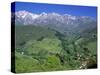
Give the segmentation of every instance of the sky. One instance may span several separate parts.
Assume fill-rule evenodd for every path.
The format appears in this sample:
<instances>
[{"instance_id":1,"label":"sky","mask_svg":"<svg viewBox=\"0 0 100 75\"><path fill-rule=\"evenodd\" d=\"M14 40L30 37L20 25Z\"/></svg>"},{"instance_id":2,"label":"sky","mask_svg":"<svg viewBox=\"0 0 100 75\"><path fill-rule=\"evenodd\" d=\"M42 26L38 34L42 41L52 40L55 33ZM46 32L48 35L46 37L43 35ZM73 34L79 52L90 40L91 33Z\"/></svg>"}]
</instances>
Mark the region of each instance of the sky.
<instances>
[{"instance_id":1,"label":"sky","mask_svg":"<svg viewBox=\"0 0 100 75\"><path fill-rule=\"evenodd\" d=\"M23 2L15 2L14 4L13 2L11 8L12 12L16 11L14 12L19 11L26 10L26 11L34 13L39 14L43 12L48 13L52 13L53 12L61 14L68 14L76 16L89 16L95 18L97 18L97 7L91 6L81 6L77 5L79 6L73 5L66 5L56 4L52 4L38 3Z\"/></svg>"}]
</instances>

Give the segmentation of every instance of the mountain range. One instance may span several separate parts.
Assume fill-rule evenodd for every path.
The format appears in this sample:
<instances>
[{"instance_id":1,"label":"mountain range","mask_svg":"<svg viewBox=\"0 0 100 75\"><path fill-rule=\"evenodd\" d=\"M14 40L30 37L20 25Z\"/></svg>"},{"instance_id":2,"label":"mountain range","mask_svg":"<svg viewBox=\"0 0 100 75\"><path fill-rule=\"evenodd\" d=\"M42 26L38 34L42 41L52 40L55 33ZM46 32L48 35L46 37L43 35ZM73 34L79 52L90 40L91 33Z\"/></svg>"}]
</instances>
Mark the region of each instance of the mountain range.
<instances>
[{"instance_id":1,"label":"mountain range","mask_svg":"<svg viewBox=\"0 0 100 75\"><path fill-rule=\"evenodd\" d=\"M15 21L16 26L17 25L30 25L43 26L47 26L60 31L63 32L65 32L69 30L69 31L78 32L84 32L86 30L91 30L97 27L97 23L95 19L91 17L87 16L75 16L68 14L61 14L53 12L51 13L47 13L43 12L39 14L32 13L24 10L22 11L18 11L14 13L12 13L12 21ZM15 20L14 19L15 16Z\"/></svg>"}]
</instances>

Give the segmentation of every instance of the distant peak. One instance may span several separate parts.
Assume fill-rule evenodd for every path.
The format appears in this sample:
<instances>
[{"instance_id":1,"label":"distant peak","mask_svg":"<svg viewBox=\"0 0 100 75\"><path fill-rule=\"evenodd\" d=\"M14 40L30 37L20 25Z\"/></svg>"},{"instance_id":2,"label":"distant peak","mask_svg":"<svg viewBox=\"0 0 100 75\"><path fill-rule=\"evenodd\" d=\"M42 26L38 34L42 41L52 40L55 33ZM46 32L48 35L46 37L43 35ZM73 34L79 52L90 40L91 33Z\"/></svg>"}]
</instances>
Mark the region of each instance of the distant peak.
<instances>
[{"instance_id":1,"label":"distant peak","mask_svg":"<svg viewBox=\"0 0 100 75\"><path fill-rule=\"evenodd\" d=\"M24 13L22 14L26 13L30 13L29 12L25 10L20 10L22 11L18 11L15 13Z\"/></svg>"},{"instance_id":2,"label":"distant peak","mask_svg":"<svg viewBox=\"0 0 100 75\"><path fill-rule=\"evenodd\" d=\"M56 16L60 16L60 14L55 12L51 12L53 13L48 13Z\"/></svg>"},{"instance_id":3,"label":"distant peak","mask_svg":"<svg viewBox=\"0 0 100 75\"><path fill-rule=\"evenodd\" d=\"M47 13L43 12L39 15L47 15Z\"/></svg>"}]
</instances>

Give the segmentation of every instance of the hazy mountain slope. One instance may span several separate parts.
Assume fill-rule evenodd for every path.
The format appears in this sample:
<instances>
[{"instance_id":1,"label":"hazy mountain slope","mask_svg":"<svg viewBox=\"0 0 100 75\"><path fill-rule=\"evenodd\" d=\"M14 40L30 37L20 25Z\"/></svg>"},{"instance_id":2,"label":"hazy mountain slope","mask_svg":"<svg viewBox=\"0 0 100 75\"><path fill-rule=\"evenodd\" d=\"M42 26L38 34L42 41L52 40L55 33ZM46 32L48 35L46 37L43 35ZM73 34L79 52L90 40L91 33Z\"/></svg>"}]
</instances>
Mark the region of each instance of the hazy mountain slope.
<instances>
[{"instance_id":1,"label":"hazy mountain slope","mask_svg":"<svg viewBox=\"0 0 100 75\"><path fill-rule=\"evenodd\" d=\"M15 28L15 37L16 41L15 39L16 43L16 47L23 46L27 41L32 40L41 40L46 37L49 38L56 38L55 34L56 32L49 29L48 28L48 27L32 26L30 25L28 26L20 25L16 25Z\"/></svg>"}]
</instances>

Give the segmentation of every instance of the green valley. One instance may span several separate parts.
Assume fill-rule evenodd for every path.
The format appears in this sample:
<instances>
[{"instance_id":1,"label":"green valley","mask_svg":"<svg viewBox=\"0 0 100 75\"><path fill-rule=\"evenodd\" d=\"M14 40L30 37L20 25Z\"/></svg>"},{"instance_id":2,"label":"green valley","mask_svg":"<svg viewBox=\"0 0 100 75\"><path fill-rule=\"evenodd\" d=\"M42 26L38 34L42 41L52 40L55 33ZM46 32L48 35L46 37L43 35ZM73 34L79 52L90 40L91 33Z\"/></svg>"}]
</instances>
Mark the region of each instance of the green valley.
<instances>
[{"instance_id":1,"label":"green valley","mask_svg":"<svg viewBox=\"0 0 100 75\"><path fill-rule=\"evenodd\" d=\"M84 34L81 33L81 37L80 34L77 34L77 36L72 36L73 32L72 32L71 36L65 35L67 34L61 33L62 32L50 28L45 26L46 27L42 26L29 25L23 26L25 25L16 25L15 28L15 39L16 37L15 46L15 71L19 73L28 72L47 71L64 70L68 70L81 69L96 68L97 66L97 51L96 32L92 31L86 34L82 33ZM90 36L87 36L88 35Z\"/></svg>"}]
</instances>

